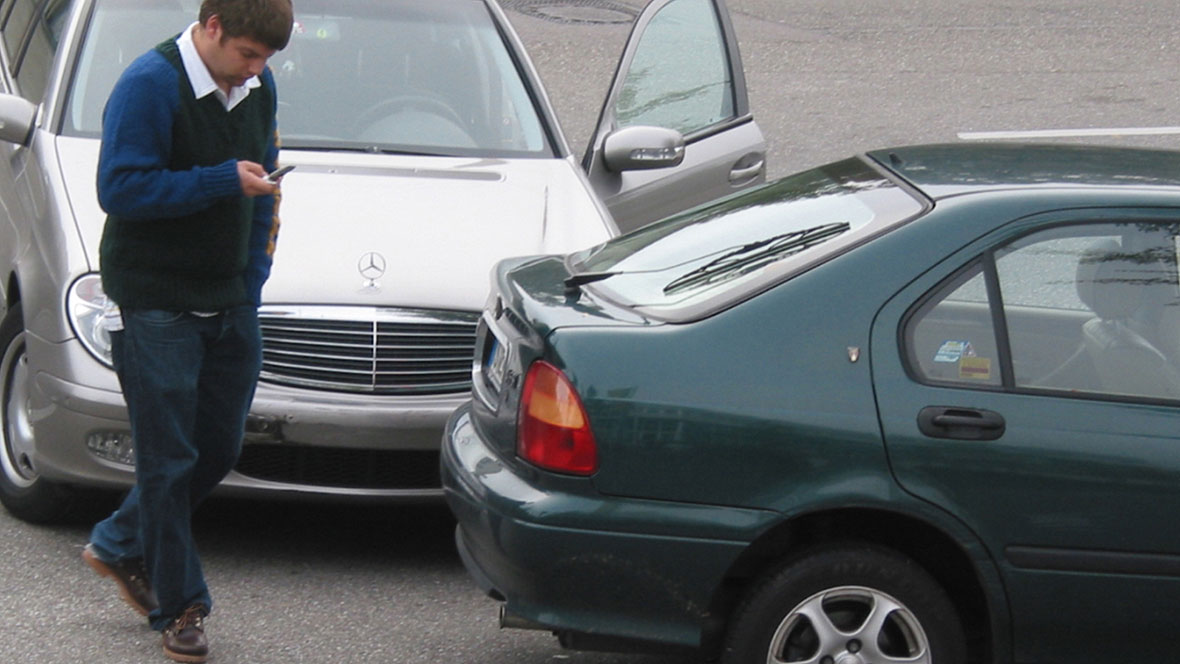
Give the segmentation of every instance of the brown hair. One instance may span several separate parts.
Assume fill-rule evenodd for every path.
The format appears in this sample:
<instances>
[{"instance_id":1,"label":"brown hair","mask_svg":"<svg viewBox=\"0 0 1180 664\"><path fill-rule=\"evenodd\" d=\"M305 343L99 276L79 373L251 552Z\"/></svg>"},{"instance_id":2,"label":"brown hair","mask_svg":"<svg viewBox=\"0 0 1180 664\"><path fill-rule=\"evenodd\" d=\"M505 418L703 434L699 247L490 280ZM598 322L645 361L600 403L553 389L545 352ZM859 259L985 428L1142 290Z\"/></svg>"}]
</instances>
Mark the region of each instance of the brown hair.
<instances>
[{"instance_id":1,"label":"brown hair","mask_svg":"<svg viewBox=\"0 0 1180 664\"><path fill-rule=\"evenodd\" d=\"M293 10L291 0L203 0L199 13L198 19L201 25L206 25L209 18L215 15L219 17L224 32L223 39L238 37L247 37L275 50L280 50L286 47L291 35L293 20Z\"/></svg>"}]
</instances>

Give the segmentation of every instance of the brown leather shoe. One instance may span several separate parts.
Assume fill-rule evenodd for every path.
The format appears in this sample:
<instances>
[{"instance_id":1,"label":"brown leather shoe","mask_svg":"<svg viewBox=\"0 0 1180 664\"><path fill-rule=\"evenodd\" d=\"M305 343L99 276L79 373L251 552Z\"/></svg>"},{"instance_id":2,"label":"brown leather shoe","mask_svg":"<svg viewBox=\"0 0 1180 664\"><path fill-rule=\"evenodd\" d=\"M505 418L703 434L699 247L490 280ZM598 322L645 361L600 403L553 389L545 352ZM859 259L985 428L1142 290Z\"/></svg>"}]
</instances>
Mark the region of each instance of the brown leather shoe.
<instances>
[{"instance_id":1,"label":"brown leather shoe","mask_svg":"<svg viewBox=\"0 0 1180 664\"><path fill-rule=\"evenodd\" d=\"M158 607L157 600L148 578L142 559L128 560L113 563L102 560L96 552L92 544L87 544L82 553L83 560L101 576L111 578L117 583L122 599L141 615L146 616Z\"/></svg>"},{"instance_id":2,"label":"brown leather shoe","mask_svg":"<svg viewBox=\"0 0 1180 664\"><path fill-rule=\"evenodd\" d=\"M163 632L163 649L166 656L175 661L190 663L204 663L208 655L208 646L203 627L203 619L208 613L203 605L197 604L187 608L167 626Z\"/></svg>"}]
</instances>

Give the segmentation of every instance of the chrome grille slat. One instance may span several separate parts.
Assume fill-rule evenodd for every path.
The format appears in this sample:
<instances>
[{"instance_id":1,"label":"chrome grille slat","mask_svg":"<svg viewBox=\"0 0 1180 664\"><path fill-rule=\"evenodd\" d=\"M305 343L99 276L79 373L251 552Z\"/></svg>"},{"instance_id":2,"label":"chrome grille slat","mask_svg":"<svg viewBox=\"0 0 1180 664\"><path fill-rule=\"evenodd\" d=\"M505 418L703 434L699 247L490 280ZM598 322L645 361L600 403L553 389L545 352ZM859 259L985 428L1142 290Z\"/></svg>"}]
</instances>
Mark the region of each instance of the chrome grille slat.
<instances>
[{"instance_id":1,"label":"chrome grille slat","mask_svg":"<svg viewBox=\"0 0 1180 664\"><path fill-rule=\"evenodd\" d=\"M372 359L326 358L322 355L267 352L264 355L264 363L291 367L306 366L310 365L336 367L347 365L353 365L366 364L366 371L371 370ZM468 357L458 357L448 358L444 357L430 358L422 358L400 358L394 359L380 358L376 361L381 365L398 364L416 365L427 364L441 366L448 365L470 371L471 359Z\"/></svg>"},{"instance_id":2,"label":"chrome grille slat","mask_svg":"<svg viewBox=\"0 0 1180 664\"><path fill-rule=\"evenodd\" d=\"M330 375L345 376L353 376L362 377L367 379L373 375L372 370L352 369L321 366L316 366L315 371ZM307 372L307 364L281 363L272 363L264 361L264 365L268 365L274 370L285 370L290 373Z\"/></svg>"},{"instance_id":3,"label":"chrome grille slat","mask_svg":"<svg viewBox=\"0 0 1180 664\"><path fill-rule=\"evenodd\" d=\"M362 307L288 307L266 306L259 313L263 339L263 368L260 380L267 383L331 391L388 395L426 395L459 394L469 391L471 358L474 352L478 313Z\"/></svg>"},{"instance_id":4,"label":"chrome grille slat","mask_svg":"<svg viewBox=\"0 0 1180 664\"><path fill-rule=\"evenodd\" d=\"M358 342L352 343L345 343L341 341L308 340L302 339L295 339L288 337L280 337L278 333L264 330L264 336L275 339L277 344L281 343L282 346L287 347L305 346L315 348L367 349L372 347L371 339L367 340L363 343ZM276 341L281 338L283 341Z\"/></svg>"},{"instance_id":5,"label":"chrome grille slat","mask_svg":"<svg viewBox=\"0 0 1180 664\"><path fill-rule=\"evenodd\" d=\"M352 355L328 352L314 353L296 353L280 351L264 350L263 358L264 364L272 361L276 363L284 363L307 366L334 365L344 365L353 366L362 365L369 368L373 360L369 355Z\"/></svg>"}]
</instances>

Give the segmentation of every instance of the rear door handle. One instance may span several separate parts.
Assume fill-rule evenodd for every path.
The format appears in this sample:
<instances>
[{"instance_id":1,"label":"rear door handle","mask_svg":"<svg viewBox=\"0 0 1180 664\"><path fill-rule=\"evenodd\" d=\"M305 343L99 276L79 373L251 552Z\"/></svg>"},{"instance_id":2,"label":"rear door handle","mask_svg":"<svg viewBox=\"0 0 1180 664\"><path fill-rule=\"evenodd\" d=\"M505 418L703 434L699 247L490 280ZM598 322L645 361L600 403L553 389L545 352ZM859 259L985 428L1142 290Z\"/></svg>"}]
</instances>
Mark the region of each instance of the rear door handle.
<instances>
[{"instance_id":1,"label":"rear door handle","mask_svg":"<svg viewBox=\"0 0 1180 664\"><path fill-rule=\"evenodd\" d=\"M924 434L931 437L961 440L997 440L1005 433L1006 422L1000 414L989 410L948 406L927 406L920 411L917 418L919 430Z\"/></svg>"}]
</instances>

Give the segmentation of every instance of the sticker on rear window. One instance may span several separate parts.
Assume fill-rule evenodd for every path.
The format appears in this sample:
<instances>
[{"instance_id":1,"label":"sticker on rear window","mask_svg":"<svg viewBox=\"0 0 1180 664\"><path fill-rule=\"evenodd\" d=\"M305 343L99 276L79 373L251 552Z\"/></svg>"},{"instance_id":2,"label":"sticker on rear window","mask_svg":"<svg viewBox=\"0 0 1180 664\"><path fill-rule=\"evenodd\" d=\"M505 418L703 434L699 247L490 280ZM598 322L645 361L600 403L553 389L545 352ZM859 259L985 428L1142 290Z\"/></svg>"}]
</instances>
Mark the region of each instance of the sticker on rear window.
<instances>
[{"instance_id":1,"label":"sticker on rear window","mask_svg":"<svg viewBox=\"0 0 1180 664\"><path fill-rule=\"evenodd\" d=\"M949 363L954 363L959 362L960 358L967 357L974 357L975 353L969 341L947 340L941 345L934 357L934 362Z\"/></svg>"},{"instance_id":2,"label":"sticker on rear window","mask_svg":"<svg viewBox=\"0 0 1180 664\"><path fill-rule=\"evenodd\" d=\"M959 364L959 375L961 379L982 380L990 380L991 376L991 362L990 358L963 356Z\"/></svg>"}]
</instances>

